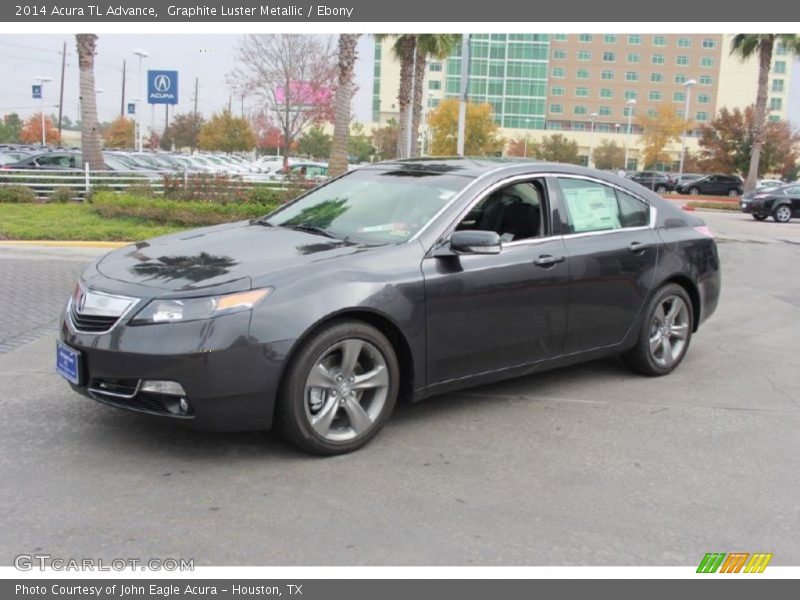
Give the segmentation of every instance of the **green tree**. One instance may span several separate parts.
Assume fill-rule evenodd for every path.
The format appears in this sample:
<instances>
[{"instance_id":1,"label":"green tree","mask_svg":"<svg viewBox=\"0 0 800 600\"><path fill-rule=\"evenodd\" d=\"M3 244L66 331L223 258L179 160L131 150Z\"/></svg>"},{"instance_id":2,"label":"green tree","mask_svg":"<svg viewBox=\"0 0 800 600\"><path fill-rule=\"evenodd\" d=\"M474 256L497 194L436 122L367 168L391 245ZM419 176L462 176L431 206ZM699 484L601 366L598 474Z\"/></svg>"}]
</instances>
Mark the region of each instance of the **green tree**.
<instances>
[{"instance_id":1,"label":"green tree","mask_svg":"<svg viewBox=\"0 0 800 600\"><path fill-rule=\"evenodd\" d=\"M340 34L338 46L337 85L334 103L334 131L328 166L330 176L337 176L347 172L348 142L350 130L351 108L354 84L354 68L357 55L356 47L360 34Z\"/></svg>"},{"instance_id":2,"label":"green tree","mask_svg":"<svg viewBox=\"0 0 800 600\"><path fill-rule=\"evenodd\" d=\"M503 150L504 140L498 137L498 126L493 117L491 104L479 104L467 102L466 114L465 155L477 156L498 154ZM428 122L432 132L431 154L435 156L456 156L458 125L459 99L451 98L441 102L439 106L428 115Z\"/></svg>"},{"instance_id":3,"label":"green tree","mask_svg":"<svg viewBox=\"0 0 800 600\"><path fill-rule=\"evenodd\" d=\"M352 125L348 143L348 155L350 159L356 162L365 162L370 160L375 153L375 149L369 136L364 133L364 126L357 122Z\"/></svg>"},{"instance_id":4,"label":"green tree","mask_svg":"<svg viewBox=\"0 0 800 600\"><path fill-rule=\"evenodd\" d=\"M412 142L409 157L416 157L418 153L418 145L419 131L422 114L422 105L424 86L424 80L429 59L441 60L447 57L461 40L462 35L454 34L418 34L416 38L416 60L415 64L412 105L412 129L411 136Z\"/></svg>"},{"instance_id":5,"label":"green tree","mask_svg":"<svg viewBox=\"0 0 800 600\"><path fill-rule=\"evenodd\" d=\"M595 168L606 170L617 170L624 167L624 148L613 141L604 138L593 151L592 156L592 161Z\"/></svg>"},{"instance_id":6,"label":"green tree","mask_svg":"<svg viewBox=\"0 0 800 600\"><path fill-rule=\"evenodd\" d=\"M753 144L744 188L745 192L755 189L759 171L759 163L763 146L765 141L765 129L767 118L767 106L768 84L773 52L776 42L781 44L788 50L794 54L800 54L800 36L793 34L736 34L732 41L730 52L745 60L757 55L758 65L758 80L752 136Z\"/></svg>"},{"instance_id":7,"label":"green tree","mask_svg":"<svg viewBox=\"0 0 800 600\"><path fill-rule=\"evenodd\" d=\"M673 142L679 142L684 132L690 128L690 122L679 115L675 107L669 104L663 104L656 107L654 115L643 115L637 118L638 124L642 127L641 144L643 148L643 160L644 168L651 168L658 163L665 163L670 161L670 157L665 151L667 146Z\"/></svg>"},{"instance_id":8,"label":"green tree","mask_svg":"<svg viewBox=\"0 0 800 600\"><path fill-rule=\"evenodd\" d=\"M5 115L0 125L0 143L16 143L20 142L23 123L17 112L12 112Z\"/></svg>"},{"instance_id":9,"label":"green tree","mask_svg":"<svg viewBox=\"0 0 800 600\"><path fill-rule=\"evenodd\" d=\"M220 113L215 113L210 120L201 127L198 140L198 147L204 150L230 152L252 150L256 144L256 137L247 119L233 116L227 109Z\"/></svg>"},{"instance_id":10,"label":"green tree","mask_svg":"<svg viewBox=\"0 0 800 600\"><path fill-rule=\"evenodd\" d=\"M332 139L320 126L314 125L305 132L300 138L298 143L297 150L301 155L306 155L318 160L325 158L331 155Z\"/></svg>"},{"instance_id":11,"label":"green tree","mask_svg":"<svg viewBox=\"0 0 800 600\"><path fill-rule=\"evenodd\" d=\"M549 136L545 136L541 141L529 146L528 155L535 158L548 161L571 164L580 164L577 141L567 139L563 134L554 134Z\"/></svg>"}]
</instances>

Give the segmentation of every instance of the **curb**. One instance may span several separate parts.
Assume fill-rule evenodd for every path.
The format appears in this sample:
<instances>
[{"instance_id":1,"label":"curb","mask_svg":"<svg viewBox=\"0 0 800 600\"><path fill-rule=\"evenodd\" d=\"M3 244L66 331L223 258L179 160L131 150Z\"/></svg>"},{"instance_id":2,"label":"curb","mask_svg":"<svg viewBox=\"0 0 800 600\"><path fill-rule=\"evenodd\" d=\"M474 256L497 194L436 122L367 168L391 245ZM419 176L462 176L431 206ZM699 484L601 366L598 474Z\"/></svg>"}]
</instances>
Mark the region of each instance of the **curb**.
<instances>
[{"instance_id":1,"label":"curb","mask_svg":"<svg viewBox=\"0 0 800 600\"><path fill-rule=\"evenodd\" d=\"M133 242L116 242L94 241L65 241L43 240L0 240L0 247L5 246L35 246L58 247L95 248L120 248L131 244Z\"/></svg>"}]
</instances>

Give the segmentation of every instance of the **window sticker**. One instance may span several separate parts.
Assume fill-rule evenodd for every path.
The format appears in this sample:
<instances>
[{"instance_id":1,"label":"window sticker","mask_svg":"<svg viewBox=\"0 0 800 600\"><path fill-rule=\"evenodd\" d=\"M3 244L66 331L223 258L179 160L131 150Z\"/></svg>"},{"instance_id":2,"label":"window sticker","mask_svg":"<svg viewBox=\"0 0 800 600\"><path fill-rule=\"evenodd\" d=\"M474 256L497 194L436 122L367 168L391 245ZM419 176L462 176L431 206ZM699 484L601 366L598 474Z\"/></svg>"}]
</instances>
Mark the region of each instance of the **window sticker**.
<instances>
[{"instance_id":1,"label":"window sticker","mask_svg":"<svg viewBox=\"0 0 800 600\"><path fill-rule=\"evenodd\" d=\"M616 198L607 194L603 188L595 186L576 188L567 188L563 191L574 233L621 228Z\"/></svg>"}]
</instances>

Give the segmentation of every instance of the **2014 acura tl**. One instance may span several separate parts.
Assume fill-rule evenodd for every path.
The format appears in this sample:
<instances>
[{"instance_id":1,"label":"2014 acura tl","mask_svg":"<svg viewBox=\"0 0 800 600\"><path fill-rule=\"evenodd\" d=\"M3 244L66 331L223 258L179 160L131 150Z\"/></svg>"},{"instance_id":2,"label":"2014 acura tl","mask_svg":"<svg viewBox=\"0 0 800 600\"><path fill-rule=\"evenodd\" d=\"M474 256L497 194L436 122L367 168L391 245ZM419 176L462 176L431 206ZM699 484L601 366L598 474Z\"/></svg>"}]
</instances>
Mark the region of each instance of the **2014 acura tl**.
<instances>
[{"instance_id":1,"label":"2014 acura tl","mask_svg":"<svg viewBox=\"0 0 800 600\"><path fill-rule=\"evenodd\" d=\"M701 219L686 214L644 188L611 174L559 164L463 159L385 162L361 168L315 189L261 219L182 232L121 248L97 260L82 276L66 308L57 349L57 369L77 391L106 404L213 430L279 429L290 441L313 453L334 454L356 450L374 437L386 422L399 398L420 399L437 393L610 355L620 355L634 370L649 375L667 375L681 362L699 325L715 311L720 291L720 266L715 242Z\"/></svg>"}]
</instances>

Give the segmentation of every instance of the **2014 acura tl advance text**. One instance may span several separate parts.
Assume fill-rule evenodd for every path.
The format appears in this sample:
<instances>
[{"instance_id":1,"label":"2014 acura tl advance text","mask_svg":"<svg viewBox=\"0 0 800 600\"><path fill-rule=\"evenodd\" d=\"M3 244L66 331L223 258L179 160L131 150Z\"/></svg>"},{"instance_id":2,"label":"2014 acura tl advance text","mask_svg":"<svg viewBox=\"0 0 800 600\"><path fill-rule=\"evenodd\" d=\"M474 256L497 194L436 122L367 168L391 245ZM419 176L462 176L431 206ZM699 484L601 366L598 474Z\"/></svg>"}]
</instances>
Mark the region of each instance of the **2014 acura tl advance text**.
<instances>
[{"instance_id":1,"label":"2014 acura tl advance text","mask_svg":"<svg viewBox=\"0 0 800 600\"><path fill-rule=\"evenodd\" d=\"M299 447L320 454L341 454L363 446L382 429L399 398L416 400L438 393L610 355L620 355L636 372L664 376L682 362L696 328L715 311L720 291L720 268L716 245L703 221L683 212L641 186L611 174L560 164L464 159L431 159L382 163L364 167L314 189L262 219L182 232L122 248L99 259L84 273L66 307L57 348L57 368L75 390L103 403L206 429L237 430L276 428Z\"/></svg>"}]
</instances>

